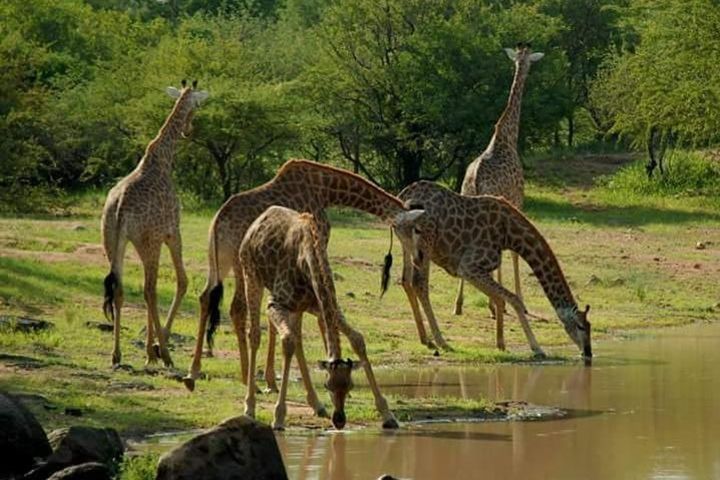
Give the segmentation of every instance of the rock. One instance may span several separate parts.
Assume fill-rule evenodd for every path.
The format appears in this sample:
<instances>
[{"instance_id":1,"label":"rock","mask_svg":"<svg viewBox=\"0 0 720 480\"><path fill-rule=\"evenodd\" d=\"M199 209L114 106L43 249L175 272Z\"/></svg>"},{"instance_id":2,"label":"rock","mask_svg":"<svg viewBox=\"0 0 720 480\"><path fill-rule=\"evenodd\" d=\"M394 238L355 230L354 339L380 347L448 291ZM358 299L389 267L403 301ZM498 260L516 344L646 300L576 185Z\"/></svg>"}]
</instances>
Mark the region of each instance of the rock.
<instances>
[{"instance_id":1,"label":"rock","mask_svg":"<svg viewBox=\"0 0 720 480\"><path fill-rule=\"evenodd\" d=\"M81 224L77 224L72 227L73 232L74 231L83 231L87 230L87 227L85 225Z\"/></svg>"},{"instance_id":2,"label":"rock","mask_svg":"<svg viewBox=\"0 0 720 480\"><path fill-rule=\"evenodd\" d=\"M695 246L695 249L700 250L704 250L707 246L707 244L708 242L699 241L701 242L697 242Z\"/></svg>"},{"instance_id":3,"label":"rock","mask_svg":"<svg viewBox=\"0 0 720 480\"><path fill-rule=\"evenodd\" d=\"M398 480L397 478L392 476L393 475L386 474L384 474L377 478L379 479L376 480Z\"/></svg>"},{"instance_id":4,"label":"rock","mask_svg":"<svg viewBox=\"0 0 720 480\"><path fill-rule=\"evenodd\" d=\"M50 433L48 437L54 451L47 462L60 466L56 471L67 466L76 465L89 462L98 462L110 466L122 457L124 452L124 446L117 431L111 428L97 428L81 426L75 426L56 430Z\"/></svg>"},{"instance_id":5,"label":"rock","mask_svg":"<svg viewBox=\"0 0 720 480\"><path fill-rule=\"evenodd\" d=\"M287 479L285 468L272 430L269 426L261 424L246 416L230 418L208 431L197 436L161 457L159 464L156 480L206 479L210 480L251 479Z\"/></svg>"},{"instance_id":6,"label":"rock","mask_svg":"<svg viewBox=\"0 0 720 480\"><path fill-rule=\"evenodd\" d=\"M0 316L0 328L7 328L14 332L32 333L49 329L55 325L48 321L24 317L6 316Z\"/></svg>"},{"instance_id":7,"label":"rock","mask_svg":"<svg viewBox=\"0 0 720 480\"><path fill-rule=\"evenodd\" d=\"M355 292L348 292L347 291L346 296L350 298L354 298L357 296L353 293Z\"/></svg>"},{"instance_id":8,"label":"rock","mask_svg":"<svg viewBox=\"0 0 720 480\"><path fill-rule=\"evenodd\" d=\"M112 475L110 469L104 464L96 462L90 462L72 466L56 472L50 476L48 480L112 480Z\"/></svg>"},{"instance_id":9,"label":"rock","mask_svg":"<svg viewBox=\"0 0 720 480\"><path fill-rule=\"evenodd\" d=\"M64 414L68 416L73 416L78 417L82 416L83 413L81 409L79 408L70 407L66 407L64 410Z\"/></svg>"},{"instance_id":10,"label":"rock","mask_svg":"<svg viewBox=\"0 0 720 480\"><path fill-rule=\"evenodd\" d=\"M16 399L4 392L0 392L0 444L0 455L3 460L0 463L0 478L4 478L30 470L37 460L46 458L51 452L51 448L43 428L28 409Z\"/></svg>"}]
</instances>

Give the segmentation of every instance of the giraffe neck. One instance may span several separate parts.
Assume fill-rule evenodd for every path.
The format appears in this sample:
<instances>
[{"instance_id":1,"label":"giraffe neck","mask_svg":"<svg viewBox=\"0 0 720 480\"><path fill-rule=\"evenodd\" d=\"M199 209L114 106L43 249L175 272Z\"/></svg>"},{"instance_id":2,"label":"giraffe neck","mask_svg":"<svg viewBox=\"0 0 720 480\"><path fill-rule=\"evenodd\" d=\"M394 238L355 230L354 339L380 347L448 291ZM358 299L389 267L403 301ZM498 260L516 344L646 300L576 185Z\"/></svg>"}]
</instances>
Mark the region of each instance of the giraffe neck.
<instances>
[{"instance_id":1,"label":"giraffe neck","mask_svg":"<svg viewBox=\"0 0 720 480\"><path fill-rule=\"evenodd\" d=\"M495 140L498 142L516 149L518 137L522 98L526 79L529 71L530 65L528 61L520 63L516 63L516 67L514 77L506 107L495 126Z\"/></svg>"},{"instance_id":2,"label":"giraffe neck","mask_svg":"<svg viewBox=\"0 0 720 480\"><path fill-rule=\"evenodd\" d=\"M569 322L577 311L577 303L568 284L557 259L544 237L521 212L508 205L508 210L512 217L508 219L509 231L521 231L521 235L509 237L508 248L516 252L528 263L543 289L547 297L563 323Z\"/></svg>"},{"instance_id":3,"label":"giraffe neck","mask_svg":"<svg viewBox=\"0 0 720 480\"><path fill-rule=\"evenodd\" d=\"M323 242L317 223L311 214L302 214L300 219L308 224L307 234L304 239L305 256L308 264L311 282L318 304L321 320L325 322L327 339L328 358L333 360L342 358L342 354L339 333L339 326L342 313L337 301L336 292L328 259L326 253L325 246L326 242Z\"/></svg>"},{"instance_id":4,"label":"giraffe neck","mask_svg":"<svg viewBox=\"0 0 720 480\"><path fill-rule=\"evenodd\" d=\"M337 168L305 160L290 160L283 165L275 179L275 183L286 186L288 190L297 192L301 194L312 194L318 203L317 208L321 209L331 206L351 207L374 215L385 221L391 221L394 216L404 210L402 202L396 197L387 193L372 183L356 174Z\"/></svg>"},{"instance_id":5,"label":"giraffe neck","mask_svg":"<svg viewBox=\"0 0 720 480\"><path fill-rule=\"evenodd\" d=\"M171 112L165 121L155 138L149 143L142 163L159 165L167 169L171 169L176 145L192 108L191 96L192 92L189 88L186 88L176 102Z\"/></svg>"}]
</instances>

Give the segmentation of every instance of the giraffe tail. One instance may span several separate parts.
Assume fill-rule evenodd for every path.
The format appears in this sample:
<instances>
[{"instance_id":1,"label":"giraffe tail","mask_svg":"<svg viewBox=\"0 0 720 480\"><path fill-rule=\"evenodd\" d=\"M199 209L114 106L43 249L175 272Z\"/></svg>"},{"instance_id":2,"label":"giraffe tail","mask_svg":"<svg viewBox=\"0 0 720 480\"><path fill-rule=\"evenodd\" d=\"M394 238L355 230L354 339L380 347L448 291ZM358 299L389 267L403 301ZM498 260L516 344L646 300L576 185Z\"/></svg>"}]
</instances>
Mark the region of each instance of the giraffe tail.
<instances>
[{"instance_id":1,"label":"giraffe tail","mask_svg":"<svg viewBox=\"0 0 720 480\"><path fill-rule=\"evenodd\" d=\"M115 302L115 292L118 286L118 279L115 273L111 270L104 280L104 294L103 311L107 320L114 323L117 309Z\"/></svg>"},{"instance_id":2,"label":"giraffe tail","mask_svg":"<svg viewBox=\"0 0 720 480\"><path fill-rule=\"evenodd\" d=\"M219 306L223 296L223 290L224 288L222 282L218 282L216 286L212 288L209 294L209 326L206 333L206 340L209 347L212 348L214 344L214 336L220 323L220 311Z\"/></svg>"},{"instance_id":3,"label":"giraffe tail","mask_svg":"<svg viewBox=\"0 0 720 480\"><path fill-rule=\"evenodd\" d=\"M390 232L390 246L388 252L385 257L382 271L381 282L381 298L387 290L389 285L390 277L390 271L392 266L393 260L392 252L393 240L393 232L391 227Z\"/></svg>"}]
</instances>

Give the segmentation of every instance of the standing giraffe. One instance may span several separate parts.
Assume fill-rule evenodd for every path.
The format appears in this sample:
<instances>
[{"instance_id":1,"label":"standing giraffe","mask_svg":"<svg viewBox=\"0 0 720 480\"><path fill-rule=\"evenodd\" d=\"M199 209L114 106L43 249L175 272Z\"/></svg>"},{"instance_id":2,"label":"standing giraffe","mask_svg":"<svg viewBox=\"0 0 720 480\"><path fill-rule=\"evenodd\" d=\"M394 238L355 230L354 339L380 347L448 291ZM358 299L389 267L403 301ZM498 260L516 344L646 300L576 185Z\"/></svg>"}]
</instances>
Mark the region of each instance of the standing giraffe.
<instances>
[{"instance_id":1,"label":"standing giraffe","mask_svg":"<svg viewBox=\"0 0 720 480\"><path fill-rule=\"evenodd\" d=\"M342 206L355 208L374 215L387 222L391 222L396 215L404 210L402 202L365 179L345 170L305 160L288 160L272 180L254 189L234 195L227 200L216 214L209 229L208 270L207 282L200 298L200 314L196 344L192 363L184 382L187 388L192 391L200 374L203 340L207 331L208 347L212 346L212 336L220 320L219 304L223 293L222 281L232 268L235 276L235 290L230 313L235 328L240 354L242 382L247 383L247 345L244 324L239 321L246 316L245 289L238 249L251 223L269 207L275 205L313 214L325 239L329 237L329 226L324 209L330 206ZM266 368L266 378L269 385L274 385L274 371ZM275 333L271 327L270 335L272 347ZM275 354L269 347L268 358Z\"/></svg>"},{"instance_id":2,"label":"standing giraffe","mask_svg":"<svg viewBox=\"0 0 720 480\"><path fill-rule=\"evenodd\" d=\"M171 86L165 90L172 97L177 99L173 108L157 135L148 145L143 157L135 169L111 189L106 200L101 221L102 241L111 269L104 281L105 298L103 307L106 317L114 323L114 342L112 354L112 365L120 365L121 354L119 341L121 310L124 301L122 278L125 249L128 241L134 245L142 262L144 271L144 295L147 307L146 350L147 355L146 364L157 362L158 352L166 366L171 366L172 362L166 343L176 314L187 287L187 279L182 260L182 249L179 222L180 205L176 195L171 176L174 153L178 138L190 133L193 110L209 95L204 91L195 91L197 80L189 88L183 79L181 91ZM170 251L176 275L177 288L164 328L160 325L157 302L156 288L160 251L164 242ZM153 343L156 336L159 346L157 353Z\"/></svg>"},{"instance_id":3,"label":"standing giraffe","mask_svg":"<svg viewBox=\"0 0 720 480\"><path fill-rule=\"evenodd\" d=\"M502 325L505 302L509 303L516 312L532 351L541 358L544 354L535 338L526 317L526 309L521 299L494 280L491 273L499 266L502 251L507 249L521 256L531 268L571 339L581 350L588 363L592 355L590 337L590 324L587 320L588 305L584 312L579 309L556 258L543 236L523 214L502 197L485 196L469 197L457 194L445 188L426 181L419 181L405 188L399 195L408 208L423 209L425 213L412 230L396 227L396 231L403 244L404 260L402 283L410 299L416 322L423 322L416 302L419 297L436 341L440 346L445 344L433 313L428 294L429 264L430 260L445 269L450 275L464 279L487 295L497 307L498 325ZM497 328L497 343L504 345L503 330Z\"/></svg>"},{"instance_id":4,"label":"standing giraffe","mask_svg":"<svg viewBox=\"0 0 720 480\"><path fill-rule=\"evenodd\" d=\"M361 334L347 323L339 306L326 250L328 240L321 227L324 220L318 221L309 213L300 213L284 207L272 206L257 218L248 229L239 249L239 253L246 294L247 309L250 315L250 352L245 415L255 416L255 386L256 356L260 341L260 314L263 289L267 288L271 292L268 304L268 318L281 337L284 360L281 385L274 414L273 429L283 429L286 412L285 406L291 358L296 355L308 396L308 401L318 415L323 415L325 411L312 386L301 343L301 324L303 312L308 311L318 316L325 325L328 360L320 363L329 375L326 386L330 393L334 408L332 423L338 429L342 429L346 422L344 407L346 396L352 388L351 371L361 365L364 369L378 409L382 417L384 428L397 428L398 424L380 392L367 356L365 342ZM399 212L393 219L394 226L407 229L423 215L421 211ZM339 335L340 331L346 336L361 361L343 360ZM245 318L240 318L241 325L245 323Z\"/></svg>"},{"instance_id":5,"label":"standing giraffe","mask_svg":"<svg viewBox=\"0 0 720 480\"><path fill-rule=\"evenodd\" d=\"M531 64L541 59L545 54L538 52L532 52L529 44L519 43L515 50L505 49L506 53L515 64L515 73L506 108L495 125L495 130L488 146L482 154L468 166L462 186L461 193L466 196L487 195L503 196L513 205L519 209L523 207L524 187L523 171L517 150L517 146L522 97L525 83ZM518 256L512 252L512 257L516 294L521 297ZM463 280L460 279L454 311L456 315L462 314L463 296ZM498 263L498 282L502 285L501 263ZM498 345L499 349L504 349L504 345ZM501 317L496 314L496 320Z\"/></svg>"}]
</instances>

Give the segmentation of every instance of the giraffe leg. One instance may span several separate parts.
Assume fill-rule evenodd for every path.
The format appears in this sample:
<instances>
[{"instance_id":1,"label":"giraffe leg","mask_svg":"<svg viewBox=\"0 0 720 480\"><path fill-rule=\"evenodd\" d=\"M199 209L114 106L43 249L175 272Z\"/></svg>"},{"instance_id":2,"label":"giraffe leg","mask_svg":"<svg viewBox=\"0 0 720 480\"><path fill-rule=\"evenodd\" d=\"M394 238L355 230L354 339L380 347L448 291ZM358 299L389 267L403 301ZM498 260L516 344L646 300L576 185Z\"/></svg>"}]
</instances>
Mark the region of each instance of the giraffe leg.
<instances>
[{"instance_id":1,"label":"giraffe leg","mask_svg":"<svg viewBox=\"0 0 720 480\"><path fill-rule=\"evenodd\" d=\"M264 375L267 386L267 393L278 393L278 388L276 382L276 377L274 365L275 361L275 352L277 331L273 324L269 320L268 325L268 331L269 335L268 344L267 358L265 371L265 375Z\"/></svg>"},{"instance_id":2,"label":"giraffe leg","mask_svg":"<svg viewBox=\"0 0 720 480\"><path fill-rule=\"evenodd\" d=\"M328 352L328 346L326 334L326 323L324 319L320 316L319 312L316 317L320 334L322 339L324 348L326 353Z\"/></svg>"},{"instance_id":3,"label":"giraffe leg","mask_svg":"<svg viewBox=\"0 0 720 480\"><path fill-rule=\"evenodd\" d=\"M244 276L244 297L243 301L247 300L247 311L250 317L250 328L248 333L250 348L249 364L244 372L241 366L241 376L244 382L247 386L245 402L245 414L251 417L255 418L256 392L256 367L257 351L259 347L261 334L260 329L260 314L263 288L261 282L252 275L246 272ZM241 317L233 317L233 321L242 322L242 325L235 323L236 331L239 337L241 331L244 333L245 328L246 314ZM241 351L241 361L243 359Z\"/></svg>"},{"instance_id":4,"label":"giraffe leg","mask_svg":"<svg viewBox=\"0 0 720 480\"><path fill-rule=\"evenodd\" d=\"M364 369L367 379L375 400L375 405L383 420L382 428L391 429L400 428L397 420L389 409L387 401L382 395L380 391L369 360L367 356L365 341L361 333L351 327L345 320L343 315L339 315L338 324L339 329L347 338L356 354L357 354Z\"/></svg>"},{"instance_id":5,"label":"giraffe leg","mask_svg":"<svg viewBox=\"0 0 720 480\"><path fill-rule=\"evenodd\" d=\"M418 301L416 293L412 283L413 273L413 268L411 256L404 247L403 252L403 272L401 282L409 301L418 332L419 338L421 343L429 348L434 349L435 347L433 343L428 339Z\"/></svg>"},{"instance_id":6,"label":"giraffe leg","mask_svg":"<svg viewBox=\"0 0 720 480\"><path fill-rule=\"evenodd\" d=\"M113 339L112 362L113 367L119 366L121 362L120 334L121 328L121 313L124 300L124 294L122 278L124 255L127 244L127 241L120 241L118 245L118 250L114 256L109 256L114 259L110 270L116 273L117 284L113 292Z\"/></svg>"},{"instance_id":7,"label":"giraffe leg","mask_svg":"<svg viewBox=\"0 0 720 480\"><path fill-rule=\"evenodd\" d=\"M455 302L453 313L455 315L462 315L462 311L464 300L464 280L460 278L458 286L458 290Z\"/></svg>"},{"instance_id":8,"label":"giraffe leg","mask_svg":"<svg viewBox=\"0 0 720 480\"><path fill-rule=\"evenodd\" d=\"M304 353L302 338L302 314L292 314L290 315L297 318L293 320L297 325L297 330L295 355L306 392L306 398L307 402L313 409L316 415L320 417L329 418L326 408L319 399L316 391L313 385Z\"/></svg>"},{"instance_id":9,"label":"giraffe leg","mask_svg":"<svg viewBox=\"0 0 720 480\"><path fill-rule=\"evenodd\" d=\"M429 297L429 278L430 270L429 259L427 255L423 255L420 267L415 267L413 273L413 286L418 293L419 299L429 323L432 334L436 344L444 350L448 351L452 350L443 337L440 331Z\"/></svg>"},{"instance_id":10,"label":"giraffe leg","mask_svg":"<svg viewBox=\"0 0 720 480\"><path fill-rule=\"evenodd\" d=\"M165 325L161 332L166 343L168 342L173 322L187 289L188 283L188 278L184 266L182 256L182 242L180 233L178 230L174 236L169 239L166 243L170 251L176 275L176 289L172 303L166 319Z\"/></svg>"},{"instance_id":11,"label":"giraffe leg","mask_svg":"<svg viewBox=\"0 0 720 480\"><path fill-rule=\"evenodd\" d=\"M493 299L498 307L497 313L503 312L505 302L509 303L515 310L532 351L539 357L546 357L543 351L540 347L530 327L525 314L525 307L521 300L515 295L493 280L489 274L485 273L472 273L463 276L477 288Z\"/></svg>"},{"instance_id":12,"label":"giraffe leg","mask_svg":"<svg viewBox=\"0 0 720 480\"><path fill-rule=\"evenodd\" d=\"M157 353L161 357L166 367L172 367L172 361L164 339L160 333L161 331L157 301L157 281L159 262L160 248L160 244L146 244L143 249L138 249L144 268L145 275L144 294L148 312L148 316L146 344L147 359L146 364L154 363L157 359ZM154 341L156 335L159 346L158 352L154 346Z\"/></svg>"},{"instance_id":13,"label":"giraffe leg","mask_svg":"<svg viewBox=\"0 0 720 480\"><path fill-rule=\"evenodd\" d=\"M234 295L231 307L230 314L234 327L238 343L238 348L240 360L241 374L241 380L245 385L249 385L248 372L248 350L246 328L248 309L250 300L247 297L247 289L246 280L242 273L241 266L240 269L236 270L236 282ZM262 287L259 281L255 281L259 286L253 288L259 289L258 308L259 313L262 291Z\"/></svg>"},{"instance_id":14,"label":"giraffe leg","mask_svg":"<svg viewBox=\"0 0 720 480\"><path fill-rule=\"evenodd\" d=\"M285 309L275 304L271 304L268 309L268 315L275 326L281 338L283 354L283 368L281 382L278 398L275 408L272 426L274 430L284 430L286 411L286 402L291 361L296 347L296 340L299 336L295 320L291 314Z\"/></svg>"},{"instance_id":15,"label":"giraffe leg","mask_svg":"<svg viewBox=\"0 0 720 480\"><path fill-rule=\"evenodd\" d=\"M198 324L198 332L191 365L187 374L183 381L188 390L193 391L195 387L195 380L200 377L203 345L208 319L209 293L211 289L211 281L209 277L206 285L199 298L200 306L200 318Z\"/></svg>"},{"instance_id":16,"label":"giraffe leg","mask_svg":"<svg viewBox=\"0 0 720 480\"><path fill-rule=\"evenodd\" d=\"M517 253L511 251L511 256L513 264L514 275L515 285L515 292L518 298L522 301L521 283L519 267L519 257Z\"/></svg>"}]
</instances>

